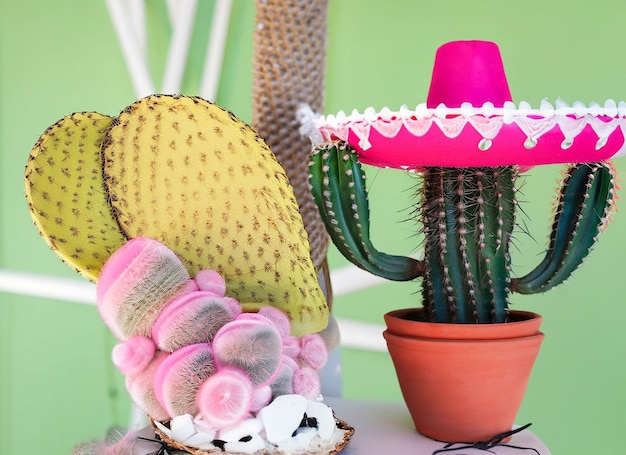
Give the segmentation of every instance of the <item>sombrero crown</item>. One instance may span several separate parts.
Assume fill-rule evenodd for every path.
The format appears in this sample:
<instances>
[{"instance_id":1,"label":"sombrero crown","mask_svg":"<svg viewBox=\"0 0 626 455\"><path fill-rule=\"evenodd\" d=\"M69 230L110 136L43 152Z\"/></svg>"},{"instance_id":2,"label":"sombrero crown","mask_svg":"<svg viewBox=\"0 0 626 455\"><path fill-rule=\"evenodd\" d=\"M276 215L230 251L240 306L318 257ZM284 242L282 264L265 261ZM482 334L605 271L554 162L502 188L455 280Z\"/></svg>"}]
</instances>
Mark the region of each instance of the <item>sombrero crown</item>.
<instances>
[{"instance_id":1,"label":"sombrero crown","mask_svg":"<svg viewBox=\"0 0 626 455\"><path fill-rule=\"evenodd\" d=\"M624 128L626 124L626 103L607 100L603 106L592 102L588 107L577 101L571 107L559 99L554 106L544 100L538 109L532 109L527 102L513 104L499 50L495 43L480 41L455 41L441 46L437 52L427 101L411 110L405 106L394 112L387 108L378 111L370 107L361 113L355 110L348 116L344 112L314 119L304 130L312 131L311 138L315 144L336 139L347 141L358 153L361 162L377 166L416 170L430 166L457 167L515 165L526 167L542 164L591 162L604 160L626 154Z\"/></svg>"},{"instance_id":2,"label":"sombrero crown","mask_svg":"<svg viewBox=\"0 0 626 455\"><path fill-rule=\"evenodd\" d=\"M510 92L498 46L494 43L481 41L458 41L443 45L437 51L426 106L430 108L435 108L442 104L448 107L460 107L468 102L473 106L481 106L485 103L490 102L496 107L504 107L505 103L513 101Z\"/></svg>"}]
</instances>

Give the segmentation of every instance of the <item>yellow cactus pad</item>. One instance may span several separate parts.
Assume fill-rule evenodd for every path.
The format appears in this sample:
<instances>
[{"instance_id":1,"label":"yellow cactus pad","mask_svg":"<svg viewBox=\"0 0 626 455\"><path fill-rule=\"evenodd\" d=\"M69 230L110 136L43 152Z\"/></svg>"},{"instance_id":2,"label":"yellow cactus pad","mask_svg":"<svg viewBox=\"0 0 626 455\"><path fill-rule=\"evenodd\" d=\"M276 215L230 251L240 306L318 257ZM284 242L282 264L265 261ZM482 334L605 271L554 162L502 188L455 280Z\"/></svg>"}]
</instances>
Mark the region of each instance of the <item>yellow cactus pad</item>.
<instances>
[{"instance_id":1,"label":"yellow cactus pad","mask_svg":"<svg viewBox=\"0 0 626 455\"><path fill-rule=\"evenodd\" d=\"M26 195L32 218L41 235L58 256L91 281L96 280L102 266L111 254L125 242L126 238L115 219L107 199L102 172L103 163L101 150L106 131L114 118L92 112L70 114L47 129L41 136L31 152L25 172Z\"/></svg>"},{"instance_id":2,"label":"yellow cactus pad","mask_svg":"<svg viewBox=\"0 0 626 455\"><path fill-rule=\"evenodd\" d=\"M128 238L143 236L159 240L179 255L193 276L199 269L216 269L227 281L227 294L237 298L248 310L270 304L288 313L292 321L292 332L296 335L319 331L327 325L328 308L309 255L309 244L297 203L285 172L269 148L250 127L225 110L200 98L191 97L154 95L140 100L124 110L109 129L104 149L105 163L105 180L118 221Z\"/></svg>"}]
</instances>

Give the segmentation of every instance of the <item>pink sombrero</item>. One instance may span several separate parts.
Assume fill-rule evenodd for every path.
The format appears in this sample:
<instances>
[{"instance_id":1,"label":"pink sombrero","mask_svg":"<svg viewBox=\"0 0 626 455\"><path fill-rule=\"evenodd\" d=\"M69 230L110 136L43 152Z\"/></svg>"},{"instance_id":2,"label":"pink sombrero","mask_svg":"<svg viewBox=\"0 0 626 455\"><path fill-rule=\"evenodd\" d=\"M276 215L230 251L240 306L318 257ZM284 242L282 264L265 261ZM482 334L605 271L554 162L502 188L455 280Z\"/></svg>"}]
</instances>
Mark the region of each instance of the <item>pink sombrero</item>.
<instances>
[{"instance_id":1,"label":"pink sombrero","mask_svg":"<svg viewBox=\"0 0 626 455\"><path fill-rule=\"evenodd\" d=\"M524 101L516 106L512 101L499 50L495 43L480 41L455 41L441 46L437 52L427 102L411 110L405 106L394 112L385 107L379 113L370 107L363 113L357 112L307 118L306 111L301 111L304 132L308 133L315 145L332 140L345 140L358 152L360 161L374 166L416 170L430 166L456 167L516 165L526 168L542 164L591 162L605 160L625 154L626 103L609 100L602 106L592 103L589 107L577 102L570 106L559 100L553 105L544 100L537 110Z\"/></svg>"}]
</instances>

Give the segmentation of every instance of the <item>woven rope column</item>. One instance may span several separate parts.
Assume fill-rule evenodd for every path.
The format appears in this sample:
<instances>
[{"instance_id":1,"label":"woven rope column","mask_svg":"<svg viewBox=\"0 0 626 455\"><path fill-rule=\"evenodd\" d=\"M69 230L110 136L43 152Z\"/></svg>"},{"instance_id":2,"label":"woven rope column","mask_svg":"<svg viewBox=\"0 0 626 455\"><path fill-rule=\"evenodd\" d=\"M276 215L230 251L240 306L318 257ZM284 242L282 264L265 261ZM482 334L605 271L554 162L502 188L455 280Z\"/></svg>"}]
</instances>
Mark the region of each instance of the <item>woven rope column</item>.
<instances>
[{"instance_id":1,"label":"woven rope column","mask_svg":"<svg viewBox=\"0 0 626 455\"><path fill-rule=\"evenodd\" d=\"M308 181L308 166L311 147L310 140L298 133L299 125L296 115L297 108L302 102L310 105L314 112L323 113L328 0L256 0L256 25L254 39L253 80L253 126L268 144L286 171L298 201L311 247L311 257L315 266L320 272L320 281L326 292L329 304L332 302L326 255L329 243L329 239L311 194Z\"/></svg>"}]
</instances>

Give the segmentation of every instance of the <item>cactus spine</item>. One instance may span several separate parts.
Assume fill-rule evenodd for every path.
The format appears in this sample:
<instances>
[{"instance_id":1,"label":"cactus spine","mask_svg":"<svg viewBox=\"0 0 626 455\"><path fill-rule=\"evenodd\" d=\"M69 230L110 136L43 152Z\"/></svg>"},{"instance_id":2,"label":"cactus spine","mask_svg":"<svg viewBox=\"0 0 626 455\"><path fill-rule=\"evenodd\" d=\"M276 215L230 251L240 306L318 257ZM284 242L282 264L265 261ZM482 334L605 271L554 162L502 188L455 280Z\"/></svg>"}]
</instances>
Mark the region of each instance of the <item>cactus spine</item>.
<instances>
[{"instance_id":1,"label":"cactus spine","mask_svg":"<svg viewBox=\"0 0 626 455\"><path fill-rule=\"evenodd\" d=\"M363 172L356 153L344 142L335 142L316 147L310 166L312 191L320 212L333 241L346 258L361 268L388 279L409 280L422 276L422 297L425 314L431 321L463 323L491 323L506 322L508 317L509 293L514 292L526 294L544 292L565 281L587 256L614 209L615 175L612 165L606 162L572 165L566 172L559 193L559 198L545 259L532 271L522 278L510 278L511 260L509 249L514 228L517 206L515 185L519 169L515 166L467 168L451 168L429 167L422 173L422 185L416 195L419 199L415 213L423 224L424 258L420 260L399 256L391 256L376 250L369 237L369 209Z\"/></svg>"}]
</instances>

